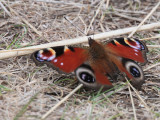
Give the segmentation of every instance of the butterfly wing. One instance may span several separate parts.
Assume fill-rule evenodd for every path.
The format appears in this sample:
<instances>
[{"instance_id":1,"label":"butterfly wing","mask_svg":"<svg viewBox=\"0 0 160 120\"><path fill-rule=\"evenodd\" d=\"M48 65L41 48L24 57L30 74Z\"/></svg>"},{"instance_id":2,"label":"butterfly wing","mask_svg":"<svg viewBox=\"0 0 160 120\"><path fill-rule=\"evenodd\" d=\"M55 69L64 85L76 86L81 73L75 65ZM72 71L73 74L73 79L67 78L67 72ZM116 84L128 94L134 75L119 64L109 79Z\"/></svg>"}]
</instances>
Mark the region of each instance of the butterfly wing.
<instances>
[{"instance_id":1,"label":"butterfly wing","mask_svg":"<svg viewBox=\"0 0 160 120\"><path fill-rule=\"evenodd\" d=\"M34 52L31 57L37 65L47 64L49 66L55 69L56 68L61 71L68 73L75 71L77 78L81 83L88 87L95 89L102 87L102 85L105 85L105 88L109 88L112 87L112 83L109 81L108 77L104 75L95 69L92 68L87 62L88 58L88 54L87 49L80 48L76 47L72 47L61 46L57 47L54 47L41 50Z\"/></svg>"},{"instance_id":2,"label":"butterfly wing","mask_svg":"<svg viewBox=\"0 0 160 120\"><path fill-rule=\"evenodd\" d=\"M96 50L95 52L88 52L88 50L81 48L75 47L71 47L62 46L58 47L53 47L38 51L32 54L32 57L36 64L46 64L54 68L57 68L62 71L68 73L75 71L78 80L86 86L94 89L99 88L103 86L106 88L108 88L112 87L112 84L110 79L107 75L107 71L103 72L99 71L99 66L101 69L104 65L100 65L101 62L93 64L95 62L93 61L91 62L92 64L88 63L91 61L88 58L89 54L91 53L93 58L99 56L97 53L95 55ZM145 45L138 40L134 39L118 38L106 44L106 53L107 51L109 55L110 53L110 58L120 71L126 73L126 74L130 79L134 79L135 82L132 83L138 84L143 82L144 78L143 72L141 68L135 61L139 62L144 63L147 61L145 55L147 48ZM93 47L94 51L95 47ZM112 62L107 62L110 63ZM108 68L111 69L113 68Z\"/></svg>"},{"instance_id":3,"label":"butterfly wing","mask_svg":"<svg viewBox=\"0 0 160 120\"><path fill-rule=\"evenodd\" d=\"M123 38L117 38L113 40L106 45L106 46L108 50L109 51L114 54L125 58L133 60L138 62L145 63L147 62L146 56L146 52L148 51L147 47L143 44L145 43L143 43L137 39Z\"/></svg>"},{"instance_id":4,"label":"butterfly wing","mask_svg":"<svg viewBox=\"0 0 160 120\"><path fill-rule=\"evenodd\" d=\"M87 62L86 62L84 63L75 70L75 73L79 81L87 87L94 89L100 89L102 86L105 90L106 89L113 87L109 77L102 73L98 71L99 70L93 67Z\"/></svg>"},{"instance_id":5,"label":"butterfly wing","mask_svg":"<svg viewBox=\"0 0 160 120\"><path fill-rule=\"evenodd\" d=\"M131 79L134 86L138 88L139 87L143 84L144 80L144 74L141 67L135 62L135 61L143 63L146 63L147 59L146 58L146 52L148 51L147 47L143 43L136 39L122 38L118 38L110 42L106 45L107 49L111 54L111 58L114 63L122 73L125 73L129 79Z\"/></svg>"},{"instance_id":6,"label":"butterfly wing","mask_svg":"<svg viewBox=\"0 0 160 120\"><path fill-rule=\"evenodd\" d=\"M87 60L86 50L81 48L75 47L59 46L60 47L55 47L49 48L42 50L36 51L36 52L32 54L31 58L33 59L36 64L47 64L47 65L52 67L53 68L57 68L61 71L66 72L64 73L68 73L72 72L85 61Z\"/></svg>"}]
</instances>

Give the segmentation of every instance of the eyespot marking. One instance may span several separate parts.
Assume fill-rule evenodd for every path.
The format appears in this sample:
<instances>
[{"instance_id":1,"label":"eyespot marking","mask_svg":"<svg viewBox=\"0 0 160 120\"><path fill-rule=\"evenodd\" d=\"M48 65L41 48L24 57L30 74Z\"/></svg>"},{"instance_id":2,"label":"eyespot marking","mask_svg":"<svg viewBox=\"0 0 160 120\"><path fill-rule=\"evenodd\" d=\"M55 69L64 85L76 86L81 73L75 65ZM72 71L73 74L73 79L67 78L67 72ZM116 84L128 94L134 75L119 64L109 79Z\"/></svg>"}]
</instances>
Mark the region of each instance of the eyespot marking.
<instances>
[{"instance_id":1,"label":"eyespot marking","mask_svg":"<svg viewBox=\"0 0 160 120\"><path fill-rule=\"evenodd\" d=\"M139 70L137 70L139 69L134 66L130 66L130 69L129 70L133 77L134 76L136 78L141 76L141 74Z\"/></svg>"},{"instance_id":2,"label":"eyespot marking","mask_svg":"<svg viewBox=\"0 0 160 120\"><path fill-rule=\"evenodd\" d=\"M129 39L125 38L124 40L126 44L133 48L141 50L141 46L139 42L138 42L133 39Z\"/></svg>"},{"instance_id":3,"label":"eyespot marking","mask_svg":"<svg viewBox=\"0 0 160 120\"><path fill-rule=\"evenodd\" d=\"M53 60L56 56L56 52L51 48L46 48L48 49L41 50L36 53L36 55L35 55L37 60L41 62L45 61L49 61Z\"/></svg>"},{"instance_id":4,"label":"eyespot marking","mask_svg":"<svg viewBox=\"0 0 160 120\"><path fill-rule=\"evenodd\" d=\"M143 81L144 79L144 74L141 67L135 62L131 60L127 59L123 59L122 62L124 65L124 66L129 73L133 76L133 81L135 80L138 82L136 83Z\"/></svg>"},{"instance_id":5,"label":"eyespot marking","mask_svg":"<svg viewBox=\"0 0 160 120\"><path fill-rule=\"evenodd\" d=\"M93 76L86 72L82 72L79 74L81 79L86 82L89 83L94 83L95 82L95 78Z\"/></svg>"},{"instance_id":6,"label":"eyespot marking","mask_svg":"<svg viewBox=\"0 0 160 120\"><path fill-rule=\"evenodd\" d=\"M76 73L77 78L79 81L80 82L86 86L91 88L94 89L101 87L100 86L100 84L96 82L96 77L95 77L93 69L87 64L83 64L75 70L75 75Z\"/></svg>"}]
</instances>

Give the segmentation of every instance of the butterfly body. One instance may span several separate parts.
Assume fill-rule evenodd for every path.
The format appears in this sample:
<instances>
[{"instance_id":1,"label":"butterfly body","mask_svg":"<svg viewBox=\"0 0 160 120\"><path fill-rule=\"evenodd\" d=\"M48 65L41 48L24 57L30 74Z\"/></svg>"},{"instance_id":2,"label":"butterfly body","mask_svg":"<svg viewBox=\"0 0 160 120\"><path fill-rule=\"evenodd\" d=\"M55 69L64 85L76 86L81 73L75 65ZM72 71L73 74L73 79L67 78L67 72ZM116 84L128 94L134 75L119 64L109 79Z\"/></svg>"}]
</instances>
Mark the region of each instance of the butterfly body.
<instances>
[{"instance_id":1,"label":"butterfly body","mask_svg":"<svg viewBox=\"0 0 160 120\"><path fill-rule=\"evenodd\" d=\"M105 75L107 74L111 76L110 77L114 78L113 75L113 73L117 71L117 69L115 65L112 60L112 58L113 60L115 56L113 54L109 53L107 49L106 50L105 46L91 39L90 41L89 39L89 46L90 44L89 51L89 62L92 68L97 71ZM104 84L106 83L104 82L103 82ZM93 42L90 42L91 41Z\"/></svg>"},{"instance_id":2,"label":"butterfly body","mask_svg":"<svg viewBox=\"0 0 160 120\"><path fill-rule=\"evenodd\" d=\"M144 81L144 76L143 72L141 68L137 63L137 62L144 63L147 61L145 53L147 52L147 48L143 43L136 39L119 38L115 39L104 45L99 43L94 40L90 38L88 39L89 47L90 48L86 49L77 47L70 47L64 46L48 48L43 50L37 51L31 55L33 59L37 64L46 64L53 67L53 68L57 68L61 71L68 73L75 71L78 80L86 86L92 88L96 89L102 87L108 88L113 87L112 82L117 78L117 74L120 72L125 74L128 78L132 80L133 85L137 86L141 86Z\"/></svg>"}]
</instances>

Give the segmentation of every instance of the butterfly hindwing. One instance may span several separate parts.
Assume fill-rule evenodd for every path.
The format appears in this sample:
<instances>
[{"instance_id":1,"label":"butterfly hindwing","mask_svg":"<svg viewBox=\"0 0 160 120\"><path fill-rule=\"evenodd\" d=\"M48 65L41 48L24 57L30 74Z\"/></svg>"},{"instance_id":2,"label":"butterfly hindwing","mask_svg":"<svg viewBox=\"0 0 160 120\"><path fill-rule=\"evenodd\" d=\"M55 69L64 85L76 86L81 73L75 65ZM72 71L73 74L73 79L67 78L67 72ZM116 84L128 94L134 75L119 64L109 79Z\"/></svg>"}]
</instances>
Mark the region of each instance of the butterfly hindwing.
<instances>
[{"instance_id":1,"label":"butterfly hindwing","mask_svg":"<svg viewBox=\"0 0 160 120\"><path fill-rule=\"evenodd\" d=\"M83 84L84 84L84 86L94 89L98 89L102 87L106 89L110 88L112 87L112 83L110 81L109 77L100 72L96 69L95 69L87 62L84 63L75 70L75 75L76 73L77 78L79 81L80 82Z\"/></svg>"}]
</instances>

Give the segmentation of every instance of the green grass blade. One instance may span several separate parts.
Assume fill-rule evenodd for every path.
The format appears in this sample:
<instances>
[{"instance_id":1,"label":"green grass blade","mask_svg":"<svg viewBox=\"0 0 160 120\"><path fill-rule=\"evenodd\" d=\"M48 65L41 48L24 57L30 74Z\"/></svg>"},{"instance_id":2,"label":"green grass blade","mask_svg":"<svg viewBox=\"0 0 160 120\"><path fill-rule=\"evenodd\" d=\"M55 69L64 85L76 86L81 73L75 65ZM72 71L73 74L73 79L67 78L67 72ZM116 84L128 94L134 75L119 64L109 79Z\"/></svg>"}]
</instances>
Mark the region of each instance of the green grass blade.
<instances>
[{"instance_id":1,"label":"green grass blade","mask_svg":"<svg viewBox=\"0 0 160 120\"><path fill-rule=\"evenodd\" d=\"M31 98L27 104L23 106L21 110L19 112L14 118L14 120L18 120L21 116L22 118L22 115L26 112L28 107L31 103L37 96L39 93L40 92L37 93L33 96Z\"/></svg>"}]
</instances>

